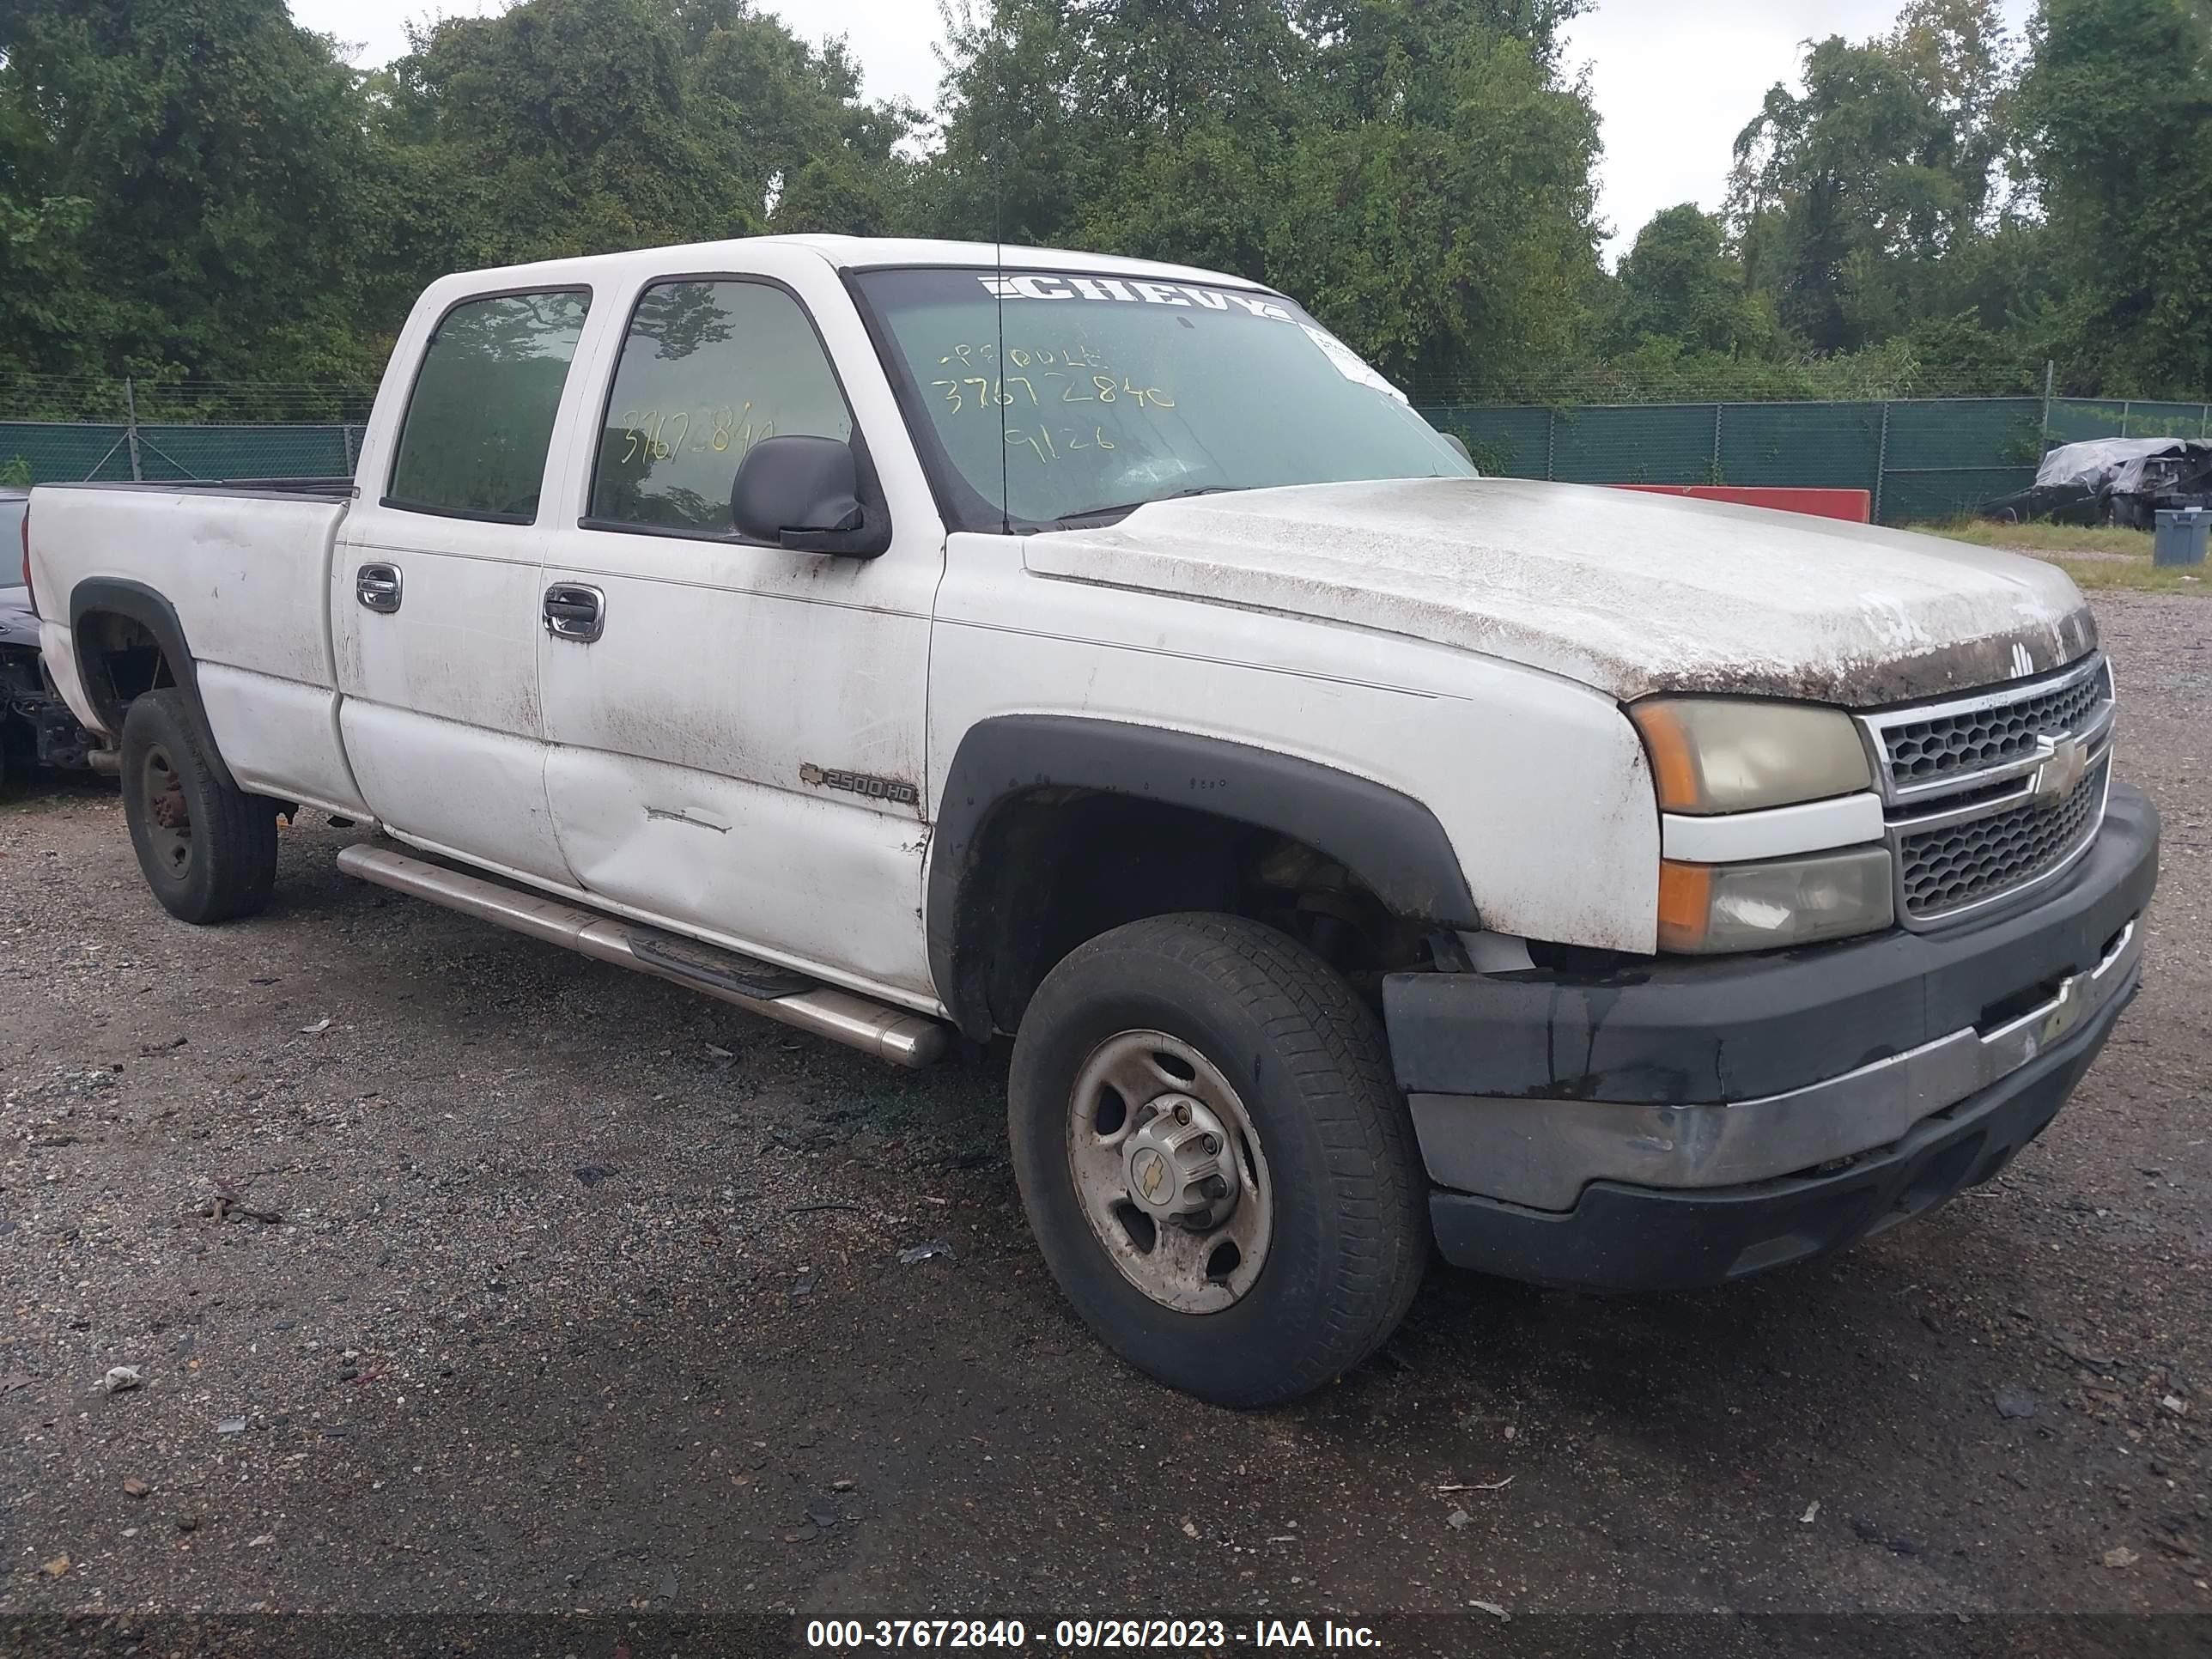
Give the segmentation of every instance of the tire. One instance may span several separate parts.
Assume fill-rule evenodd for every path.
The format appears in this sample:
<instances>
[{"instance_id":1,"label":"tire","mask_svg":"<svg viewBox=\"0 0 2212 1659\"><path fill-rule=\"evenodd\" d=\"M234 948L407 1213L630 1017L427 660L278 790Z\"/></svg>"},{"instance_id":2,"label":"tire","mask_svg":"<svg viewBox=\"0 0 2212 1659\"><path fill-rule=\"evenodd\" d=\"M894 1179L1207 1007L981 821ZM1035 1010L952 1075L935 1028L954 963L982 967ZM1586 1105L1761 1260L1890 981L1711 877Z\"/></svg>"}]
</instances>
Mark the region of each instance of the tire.
<instances>
[{"instance_id":1,"label":"tire","mask_svg":"<svg viewBox=\"0 0 2212 1659\"><path fill-rule=\"evenodd\" d=\"M130 702L122 729L120 772L123 803L135 851L149 886L168 913L190 924L210 925L257 914L270 896L276 863L276 802L246 793L221 779L213 740L183 693L172 687L143 693Z\"/></svg>"},{"instance_id":2,"label":"tire","mask_svg":"<svg viewBox=\"0 0 2212 1659\"><path fill-rule=\"evenodd\" d=\"M1390 1336L1412 1302L1430 1250L1425 1179L1376 1018L1320 959L1286 936L1243 918L1184 914L1139 921L1097 937L1073 951L1045 977L1019 1024L1008 1089L1012 1158L1029 1219L1052 1273L1078 1315L1117 1355L1170 1386L1216 1404L1245 1409L1289 1401L1359 1364ZM1151 1190L1205 1202L1207 1181L1179 1187L1193 1166L1233 1182L1233 1206L1209 1232L1218 1201L1188 1222L1147 1214L1136 1191L1165 1167L1172 1175ZM1141 1142L1146 1132L1159 1145L1218 1123L1224 1131L1161 1166ZM1230 1152L1206 1163L1205 1151L1226 1138Z\"/></svg>"}]
</instances>

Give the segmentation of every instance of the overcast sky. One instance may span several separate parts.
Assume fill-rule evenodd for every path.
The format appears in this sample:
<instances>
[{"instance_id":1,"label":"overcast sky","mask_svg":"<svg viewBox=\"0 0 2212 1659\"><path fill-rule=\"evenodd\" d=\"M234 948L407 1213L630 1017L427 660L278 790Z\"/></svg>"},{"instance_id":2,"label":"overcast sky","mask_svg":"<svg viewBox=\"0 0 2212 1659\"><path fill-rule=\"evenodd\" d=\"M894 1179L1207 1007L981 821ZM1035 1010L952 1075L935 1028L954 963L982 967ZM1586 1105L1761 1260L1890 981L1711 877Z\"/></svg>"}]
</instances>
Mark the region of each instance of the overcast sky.
<instances>
[{"instance_id":1,"label":"overcast sky","mask_svg":"<svg viewBox=\"0 0 2212 1659\"><path fill-rule=\"evenodd\" d=\"M1717 210L1723 201L1734 137L1756 112L1768 86L1794 76L1802 41L1837 33L1856 40L1885 31L1903 0L1600 0L1595 10L1572 27L1569 61L1589 70L1607 151L1601 171L1601 210L1618 238L1630 238L1657 210L1686 200ZM765 0L763 6L811 40L847 35L866 71L866 95L904 96L928 111L937 91L937 64L930 49L939 31L935 0ZM353 59L363 67L383 62L405 49L405 21L434 14L464 15L504 9L499 0L290 0L295 15L303 24L360 46ZM2014 28L2023 27L2033 0L2002 0Z\"/></svg>"}]
</instances>

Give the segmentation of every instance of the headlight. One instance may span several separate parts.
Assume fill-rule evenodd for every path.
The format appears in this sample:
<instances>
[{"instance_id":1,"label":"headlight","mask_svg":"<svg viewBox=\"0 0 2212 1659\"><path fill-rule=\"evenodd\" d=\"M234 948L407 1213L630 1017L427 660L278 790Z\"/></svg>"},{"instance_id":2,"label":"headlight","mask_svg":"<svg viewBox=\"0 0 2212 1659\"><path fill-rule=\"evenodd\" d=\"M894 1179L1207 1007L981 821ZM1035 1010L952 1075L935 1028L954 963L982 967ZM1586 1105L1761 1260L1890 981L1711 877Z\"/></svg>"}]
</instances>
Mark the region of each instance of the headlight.
<instances>
[{"instance_id":1,"label":"headlight","mask_svg":"<svg viewBox=\"0 0 2212 1659\"><path fill-rule=\"evenodd\" d=\"M1662 860L1659 888L1658 946L1663 951L1701 954L1778 949L1887 928L1894 920L1891 858L1886 848L1870 848L1756 864L1703 865Z\"/></svg>"},{"instance_id":2,"label":"headlight","mask_svg":"<svg viewBox=\"0 0 2212 1659\"><path fill-rule=\"evenodd\" d=\"M1629 711L1650 753L1662 810L1683 814L1711 815L1802 803L1867 790L1874 783L1864 745L1854 721L1839 709L1814 705L1733 698L1660 697L1637 703Z\"/></svg>"}]
</instances>

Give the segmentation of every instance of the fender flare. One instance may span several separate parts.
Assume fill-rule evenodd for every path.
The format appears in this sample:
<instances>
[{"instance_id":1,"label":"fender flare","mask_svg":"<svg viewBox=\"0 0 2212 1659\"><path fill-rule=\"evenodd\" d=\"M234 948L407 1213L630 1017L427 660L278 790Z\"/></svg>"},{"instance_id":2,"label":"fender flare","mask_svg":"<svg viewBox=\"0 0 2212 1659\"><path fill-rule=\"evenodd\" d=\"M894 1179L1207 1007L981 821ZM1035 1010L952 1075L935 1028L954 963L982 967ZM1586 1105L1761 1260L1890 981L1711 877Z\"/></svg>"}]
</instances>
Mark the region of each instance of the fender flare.
<instances>
[{"instance_id":1,"label":"fender flare","mask_svg":"<svg viewBox=\"0 0 2212 1659\"><path fill-rule=\"evenodd\" d=\"M143 627L151 634L168 665L175 685L183 693L204 732L210 730L197 679L197 659L192 656L179 619L169 599L143 583L115 578L90 578L79 582L70 592L69 610L72 643L81 685L106 728L119 742L125 713L107 674L91 659L84 625L86 617L94 613L119 616ZM212 742L209 749L224 785L235 787L226 764Z\"/></svg>"},{"instance_id":2,"label":"fender flare","mask_svg":"<svg viewBox=\"0 0 2212 1659\"><path fill-rule=\"evenodd\" d=\"M1300 840L1344 866L1395 913L1447 927L1476 929L1480 918L1460 860L1444 829L1427 805L1404 793L1319 762L1170 728L1073 716L1016 714L981 720L962 738L937 805L925 900L925 935L931 970L939 994L964 1033L987 1037L993 1025L976 961L969 898L992 818L1009 801L1039 789L1075 788L1150 800L1225 817Z\"/></svg>"}]
</instances>

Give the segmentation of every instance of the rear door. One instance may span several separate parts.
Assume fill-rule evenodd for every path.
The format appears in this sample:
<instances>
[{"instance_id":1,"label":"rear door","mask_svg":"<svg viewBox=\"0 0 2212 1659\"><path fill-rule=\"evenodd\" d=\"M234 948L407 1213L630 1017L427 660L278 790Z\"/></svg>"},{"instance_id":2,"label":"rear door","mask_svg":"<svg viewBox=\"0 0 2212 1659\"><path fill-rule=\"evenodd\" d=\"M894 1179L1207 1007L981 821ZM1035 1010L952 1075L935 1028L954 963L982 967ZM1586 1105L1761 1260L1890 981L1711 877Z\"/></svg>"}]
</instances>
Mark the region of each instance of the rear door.
<instances>
[{"instance_id":1,"label":"rear door","mask_svg":"<svg viewBox=\"0 0 2212 1659\"><path fill-rule=\"evenodd\" d=\"M810 250L754 246L743 270L642 278L623 295L606 294L588 378L608 394L580 427L561 522L550 527L545 581L550 622L538 637L548 751L548 793L561 848L579 884L604 901L848 985L933 1007L920 915L926 690L931 607L943 564L943 532L857 312L830 266ZM731 529L731 483L750 446L772 434L857 439L874 459L878 506L890 520L890 549L873 558L830 556L743 541Z\"/></svg>"},{"instance_id":2,"label":"rear door","mask_svg":"<svg viewBox=\"0 0 2212 1659\"><path fill-rule=\"evenodd\" d=\"M344 747L369 808L395 832L446 851L549 881L568 880L547 809L544 784L545 737L537 683L547 459L592 298L582 288L551 288L462 296L437 315L422 343L409 398L396 425L373 433L362 457L359 502L344 520L333 563L332 626Z\"/></svg>"}]
</instances>

